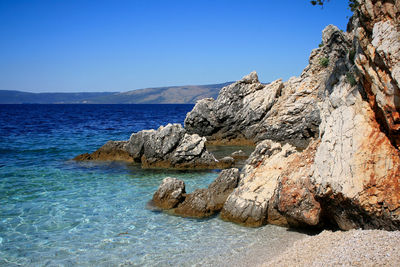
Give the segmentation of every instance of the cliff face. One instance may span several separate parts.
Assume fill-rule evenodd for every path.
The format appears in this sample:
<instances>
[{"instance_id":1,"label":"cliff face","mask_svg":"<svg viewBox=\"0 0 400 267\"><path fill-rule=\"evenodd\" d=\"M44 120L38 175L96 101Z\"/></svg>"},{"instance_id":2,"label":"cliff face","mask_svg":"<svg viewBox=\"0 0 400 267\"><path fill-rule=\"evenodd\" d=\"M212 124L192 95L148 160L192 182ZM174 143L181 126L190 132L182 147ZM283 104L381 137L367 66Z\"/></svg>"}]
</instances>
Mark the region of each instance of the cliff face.
<instances>
[{"instance_id":1,"label":"cliff face","mask_svg":"<svg viewBox=\"0 0 400 267\"><path fill-rule=\"evenodd\" d=\"M304 113L318 114L320 120L313 120L313 124L319 124L317 135L310 134L308 140L309 144L303 151L298 152L288 144L284 146L276 143L282 140L272 135L264 135L269 141L261 142L243 170L240 184L227 199L221 214L223 218L248 225L258 226L269 222L284 225L301 225L320 226L332 224L342 229L371 228L400 229L400 166L399 149L399 82L400 52L399 1L375 1L363 0L349 25L349 32L343 33L333 26L328 26L323 33L323 47L316 49L311 53L309 65L299 78L294 78L280 86L281 94L275 101L273 105L262 120L271 122L264 124L263 132L268 133L270 128L277 127L276 132L288 132L286 124L290 121L291 136L299 136L305 123L309 121L306 116L294 119ZM294 113L293 122L287 119L288 110ZM289 101L296 96L295 102ZM293 111L289 107L298 107ZM281 123L286 125L280 128Z\"/></svg>"},{"instance_id":2,"label":"cliff face","mask_svg":"<svg viewBox=\"0 0 400 267\"><path fill-rule=\"evenodd\" d=\"M377 121L385 133L396 147L400 146L400 116L399 112L400 98L399 86L400 82L400 7L399 1L377 1L365 0L360 8L360 14L359 18L353 20L353 24L355 39L355 46L358 56L355 61L357 68L360 72L361 83L365 91L368 101L376 116Z\"/></svg>"}]
</instances>

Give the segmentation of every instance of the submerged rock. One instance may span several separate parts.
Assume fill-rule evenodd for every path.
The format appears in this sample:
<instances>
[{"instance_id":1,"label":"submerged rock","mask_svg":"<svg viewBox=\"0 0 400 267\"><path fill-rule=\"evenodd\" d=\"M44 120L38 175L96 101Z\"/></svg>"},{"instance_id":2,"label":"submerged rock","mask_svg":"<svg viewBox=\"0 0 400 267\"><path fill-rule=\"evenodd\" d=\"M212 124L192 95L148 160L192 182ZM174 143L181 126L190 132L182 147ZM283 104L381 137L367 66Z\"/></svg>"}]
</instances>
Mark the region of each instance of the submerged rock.
<instances>
[{"instance_id":1,"label":"submerged rock","mask_svg":"<svg viewBox=\"0 0 400 267\"><path fill-rule=\"evenodd\" d=\"M231 153L231 157L235 159L246 159L247 157L246 153L242 150L237 150L239 151L234 151L236 152Z\"/></svg>"}]
</instances>

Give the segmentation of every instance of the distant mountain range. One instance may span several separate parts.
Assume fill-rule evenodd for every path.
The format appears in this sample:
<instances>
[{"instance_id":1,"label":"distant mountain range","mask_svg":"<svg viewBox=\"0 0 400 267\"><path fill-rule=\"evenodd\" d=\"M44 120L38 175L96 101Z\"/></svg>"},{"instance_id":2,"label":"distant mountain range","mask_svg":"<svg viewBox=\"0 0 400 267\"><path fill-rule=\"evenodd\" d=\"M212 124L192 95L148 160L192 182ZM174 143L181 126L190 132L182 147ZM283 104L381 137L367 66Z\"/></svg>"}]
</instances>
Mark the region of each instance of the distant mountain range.
<instances>
[{"instance_id":1,"label":"distant mountain range","mask_svg":"<svg viewBox=\"0 0 400 267\"><path fill-rule=\"evenodd\" d=\"M232 83L231 81L226 83L205 85L176 86L168 87L148 88L135 90L124 92L102 92L64 93L34 93L18 91L4 90L0 90L0 104L21 104L25 103L34 104L185 104L194 103L199 99L211 97L215 99L218 95L221 88Z\"/></svg>"}]
</instances>

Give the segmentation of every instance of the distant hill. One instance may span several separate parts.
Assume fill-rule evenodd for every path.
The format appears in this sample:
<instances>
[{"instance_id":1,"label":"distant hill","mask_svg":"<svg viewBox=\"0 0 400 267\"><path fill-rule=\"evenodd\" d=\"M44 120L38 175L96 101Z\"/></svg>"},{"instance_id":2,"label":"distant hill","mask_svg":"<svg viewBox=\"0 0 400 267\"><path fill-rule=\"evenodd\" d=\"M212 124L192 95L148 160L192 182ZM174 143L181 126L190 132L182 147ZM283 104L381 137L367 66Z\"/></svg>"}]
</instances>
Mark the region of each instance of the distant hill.
<instances>
[{"instance_id":1,"label":"distant hill","mask_svg":"<svg viewBox=\"0 0 400 267\"><path fill-rule=\"evenodd\" d=\"M47 104L78 103L84 103L88 99L110 95L115 94L110 92L100 93L38 93L34 93L18 91L4 90L0 90L0 104L20 104L24 103Z\"/></svg>"},{"instance_id":2,"label":"distant hill","mask_svg":"<svg viewBox=\"0 0 400 267\"><path fill-rule=\"evenodd\" d=\"M227 82L227 83L204 85L175 86L169 87L150 88L134 90L126 92L97 92L91 93L87 92L81 93L33 93L18 91L4 90L0 90L0 104L21 104L25 103L36 104L171 104L180 103L178 104L194 103L200 99L210 97L216 98L221 88L233 82Z\"/></svg>"}]
</instances>

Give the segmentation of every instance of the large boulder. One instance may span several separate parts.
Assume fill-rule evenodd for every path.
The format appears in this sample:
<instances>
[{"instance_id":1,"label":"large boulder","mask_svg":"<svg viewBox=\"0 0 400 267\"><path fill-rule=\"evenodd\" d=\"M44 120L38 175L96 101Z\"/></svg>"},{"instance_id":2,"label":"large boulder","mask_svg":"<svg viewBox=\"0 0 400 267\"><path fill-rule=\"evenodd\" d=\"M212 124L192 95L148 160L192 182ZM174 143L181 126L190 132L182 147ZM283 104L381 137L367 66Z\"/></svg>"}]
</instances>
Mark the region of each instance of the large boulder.
<instances>
[{"instance_id":1,"label":"large boulder","mask_svg":"<svg viewBox=\"0 0 400 267\"><path fill-rule=\"evenodd\" d=\"M141 161L143 168L164 168L187 169L195 169L222 168L229 167L225 161L218 161L212 154L207 151L205 144L206 138L195 134L191 135L186 133L186 130L179 124L169 124L165 126L161 126L156 130L151 130L141 131L132 135L127 146L127 151L134 156L136 161Z\"/></svg>"},{"instance_id":2,"label":"large boulder","mask_svg":"<svg viewBox=\"0 0 400 267\"><path fill-rule=\"evenodd\" d=\"M247 161L245 166L242 171L242 177L238 186L229 196L224 205L221 214L223 219L235 222L249 226L260 226L267 223L268 218L267 215L270 200L274 194L279 182L280 175L286 167L288 161L287 157L296 152L295 148L288 144L283 146L270 140L266 140L258 144L256 148ZM287 224L285 222L281 224Z\"/></svg>"},{"instance_id":3,"label":"large boulder","mask_svg":"<svg viewBox=\"0 0 400 267\"><path fill-rule=\"evenodd\" d=\"M286 215L280 211L276 199L279 195L279 190L289 193L288 183L303 185L307 183L308 179L312 174L312 167L316 146L316 140L320 129L306 130L309 134L301 134L306 124L316 126L320 125L320 108L323 104L324 98L324 90L331 91L335 82L340 75L338 72L346 72L348 68L344 63L349 46L349 41L346 35L330 24L323 32L323 47L313 50L311 54L308 66L299 78L292 78L285 84L281 95L274 104L275 112L266 118L265 133L274 127L274 131L283 138L276 138L277 135L262 134L263 137L273 137L259 143L243 169L242 173L243 177L239 185L228 198L221 213L222 218L249 226L258 226L268 223L283 225L299 225L303 223L289 214L300 214L299 207L305 208L306 202L298 203L293 202L293 198L289 202L294 205L287 209ZM297 197L303 199L310 191L307 187L304 192L292 192ZM306 218L311 224L317 225L320 221L313 218ZM311 114L318 114L318 120L306 119ZM310 206L310 216L317 211L319 217L319 211ZM311 160L298 160L300 153ZM307 148L302 152L298 152L298 147ZM320 64L323 58L327 64ZM309 215L298 215L303 218ZM286 141L284 146L280 141ZM282 203L287 200L282 197ZM286 210L281 206L281 210Z\"/></svg>"},{"instance_id":4,"label":"large boulder","mask_svg":"<svg viewBox=\"0 0 400 267\"><path fill-rule=\"evenodd\" d=\"M161 126L156 130L144 130L137 133L132 134L127 145L127 151L133 156L136 161L140 161L144 155L146 161L150 164L161 161L165 160L178 146L185 135L185 131L180 124L169 124L165 126Z\"/></svg>"}]
</instances>

